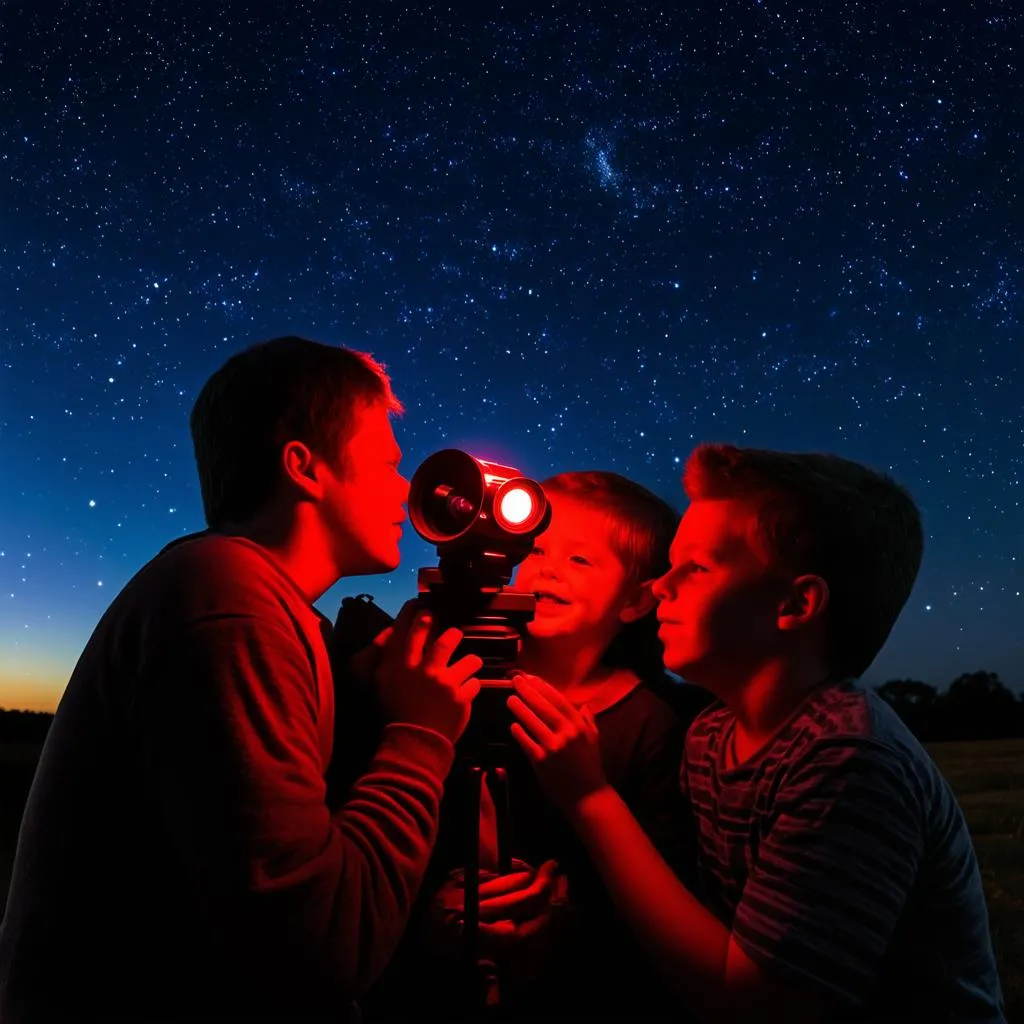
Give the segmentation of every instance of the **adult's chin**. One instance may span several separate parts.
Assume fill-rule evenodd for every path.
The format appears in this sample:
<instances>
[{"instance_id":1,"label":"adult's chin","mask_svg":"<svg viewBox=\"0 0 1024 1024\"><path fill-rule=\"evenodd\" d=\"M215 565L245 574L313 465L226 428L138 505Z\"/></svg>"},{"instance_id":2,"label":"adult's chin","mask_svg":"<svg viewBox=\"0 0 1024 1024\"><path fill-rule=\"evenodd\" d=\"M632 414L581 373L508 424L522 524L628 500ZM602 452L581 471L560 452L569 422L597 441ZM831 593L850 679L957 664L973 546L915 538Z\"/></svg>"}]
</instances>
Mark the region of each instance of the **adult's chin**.
<instances>
[{"instance_id":1,"label":"adult's chin","mask_svg":"<svg viewBox=\"0 0 1024 1024\"><path fill-rule=\"evenodd\" d=\"M393 551L389 551L383 556L382 561L383 568L378 571L387 572L391 572L398 568L400 561L400 554L397 545Z\"/></svg>"},{"instance_id":2,"label":"adult's chin","mask_svg":"<svg viewBox=\"0 0 1024 1024\"><path fill-rule=\"evenodd\" d=\"M397 569L400 563L400 556L397 547L392 551L366 552L358 568L351 571L345 575L374 575L388 573Z\"/></svg>"}]
</instances>

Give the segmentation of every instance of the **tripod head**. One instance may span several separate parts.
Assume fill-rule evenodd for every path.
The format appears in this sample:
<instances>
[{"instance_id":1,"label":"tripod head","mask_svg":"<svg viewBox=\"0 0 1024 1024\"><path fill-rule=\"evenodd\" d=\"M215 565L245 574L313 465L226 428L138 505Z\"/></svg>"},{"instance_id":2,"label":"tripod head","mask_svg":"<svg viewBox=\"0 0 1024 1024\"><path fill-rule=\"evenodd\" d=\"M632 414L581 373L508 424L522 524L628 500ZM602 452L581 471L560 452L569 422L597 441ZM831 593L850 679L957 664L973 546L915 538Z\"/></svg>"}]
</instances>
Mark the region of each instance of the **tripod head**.
<instances>
[{"instance_id":1,"label":"tripod head","mask_svg":"<svg viewBox=\"0 0 1024 1024\"><path fill-rule=\"evenodd\" d=\"M490 780L497 816L498 857L502 872L511 870L511 829L506 768L510 747L509 674L518 657L523 628L532 620L537 605L534 595L508 587L515 567L531 552L535 538L547 528L552 512L540 485L511 467L483 460L456 449L444 449L428 457L415 472L410 484L409 517L419 536L437 547L439 565L418 570L419 601L432 612L434 636L453 626L464 634L453 658L476 653L484 663L477 674L482 687L473 704L470 720L457 746L463 770L444 794L456 814L454 824L464 843L464 947L466 972L473 1005L480 1001L478 953L480 816L481 790L485 774ZM366 594L342 600L332 640L332 661L340 667L393 621ZM367 763L375 745L366 694L349 694L355 714L339 716L339 723L353 722L352 734L339 739L336 724L336 749L358 765ZM351 765L337 769L342 779L356 777ZM445 816L442 812L441 834L445 832Z\"/></svg>"},{"instance_id":2,"label":"tripod head","mask_svg":"<svg viewBox=\"0 0 1024 1024\"><path fill-rule=\"evenodd\" d=\"M415 472L410 484L409 517L418 534L437 548L439 565L418 570L418 589L421 601L434 615L434 636L454 625L464 634L454 657L472 653L482 658L480 694L475 698L469 726L460 742L460 749L483 766L493 765L509 741L508 729L512 719L505 702L512 691L508 676L517 659L522 632L533 617L536 605L535 595L508 587L514 568L531 552L535 539L550 523L551 510L540 485L512 467L482 460L458 449L443 449L428 457ZM331 650L336 677L341 678L343 666L393 620L365 594L344 599L335 624Z\"/></svg>"},{"instance_id":3,"label":"tripod head","mask_svg":"<svg viewBox=\"0 0 1024 1024\"><path fill-rule=\"evenodd\" d=\"M484 663L478 675L482 685L461 745L481 764L494 760L495 748L506 746L511 718L505 703L512 689L507 679L518 655L522 630L533 617L536 605L534 595L508 588L515 566L530 553L535 539L550 523L550 507L539 484L521 475L515 468L483 460L456 449L446 449L429 456L416 471L410 484L409 515L416 532L438 549L439 565L418 571L418 589L424 604L431 610L438 632L453 626L464 633L455 657L470 653L478 655Z\"/></svg>"}]
</instances>

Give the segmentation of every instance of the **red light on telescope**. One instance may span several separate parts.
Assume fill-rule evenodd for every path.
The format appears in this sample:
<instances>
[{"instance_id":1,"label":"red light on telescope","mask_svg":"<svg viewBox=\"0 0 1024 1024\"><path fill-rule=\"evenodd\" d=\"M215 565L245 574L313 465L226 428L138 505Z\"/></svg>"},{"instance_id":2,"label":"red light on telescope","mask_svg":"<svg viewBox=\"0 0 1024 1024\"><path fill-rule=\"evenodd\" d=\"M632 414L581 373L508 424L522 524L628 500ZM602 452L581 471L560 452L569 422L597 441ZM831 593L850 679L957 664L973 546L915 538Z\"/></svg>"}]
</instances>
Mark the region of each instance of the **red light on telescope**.
<instances>
[{"instance_id":1,"label":"red light on telescope","mask_svg":"<svg viewBox=\"0 0 1024 1024\"><path fill-rule=\"evenodd\" d=\"M521 525L531 517L534 507L533 497L526 489L519 487L510 488L501 498L500 505L500 517L510 525L517 526Z\"/></svg>"}]
</instances>

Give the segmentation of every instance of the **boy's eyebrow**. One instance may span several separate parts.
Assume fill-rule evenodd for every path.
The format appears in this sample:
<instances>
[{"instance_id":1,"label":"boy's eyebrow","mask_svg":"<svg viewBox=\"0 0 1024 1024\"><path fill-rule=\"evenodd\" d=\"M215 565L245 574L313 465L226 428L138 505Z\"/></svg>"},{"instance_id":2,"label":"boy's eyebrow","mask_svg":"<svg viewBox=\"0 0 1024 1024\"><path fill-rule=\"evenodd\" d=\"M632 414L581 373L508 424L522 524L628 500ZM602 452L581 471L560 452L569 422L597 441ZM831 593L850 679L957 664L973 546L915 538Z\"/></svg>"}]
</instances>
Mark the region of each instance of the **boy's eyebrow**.
<instances>
[{"instance_id":1,"label":"boy's eyebrow","mask_svg":"<svg viewBox=\"0 0 1024 1024\"><path fill-rule=\"evenodd\" d=\"M707 549L693 543L687 543L689 544L684 544L675 549L676 553L683 555L688 555L696 553L710 553Z\"/></svg>"},{"instance_id":2,"label":"boy's eyebrow","mask_svg":"<svg viewBox=\"0 0 1024 1024\"><path fill-rule=\"evenodd\" d=\"M571 548L582 549L597 558L601 553L601 545L593 538L589 538L585 536L571 536L564 539L562 543ZM543 546L544 542L544 536L542 533L534 542L539 546Z\"/></svg>"},{"instance_id":3,"label":"boy's eyebrow","mask_svg":"<svg viewBox=\"0 0 1024 1024\"><path fill-rule=\"evenodd\" d=\"M719 563L727 562L729 555L729 550L733 545L711 548L691 543L682 546L677 553L679 557L696 556L709 559Z\"/></svg>"}]
</instances>

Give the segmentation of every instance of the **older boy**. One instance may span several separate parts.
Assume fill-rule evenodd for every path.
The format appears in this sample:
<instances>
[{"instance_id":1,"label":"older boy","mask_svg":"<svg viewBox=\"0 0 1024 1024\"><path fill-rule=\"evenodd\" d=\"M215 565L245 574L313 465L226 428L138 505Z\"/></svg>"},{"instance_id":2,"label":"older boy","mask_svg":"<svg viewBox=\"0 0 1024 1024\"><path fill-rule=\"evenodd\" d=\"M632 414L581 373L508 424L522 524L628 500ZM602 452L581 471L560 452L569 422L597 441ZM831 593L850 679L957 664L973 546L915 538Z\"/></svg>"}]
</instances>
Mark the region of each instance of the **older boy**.
<instances>
[{"instance_id":1,"label":"older boy","mask_svg":"<svg viewBox=\"0 0 1024 1024\"><path fill-rule=\"evenodd\" d=\"M537 678L521 679L510 705L520 721L512 730L588 847L611 892L689 1006L706 1021L1003 1021L1003 1011L978 866L964 819L947 784L916 740L880 699L852 683L878 654L912 588L923 548L919 513L904 489L880 474L835 456L783 453L707 445L694 451L683 479L691 502L673 542L670 571L655 584L666 666L714 692L720 701L698 717L688 732L681 779L698 827L698 893L692 895L676 880L602 776L592 721Z\"/></svg>"},{"instance_id":2,"label":"older boy","mask_svg":"<svg viewBox=\"0 0 1024 1024\"><path fill-rule=\"evenodd\" d=\"M477 688L475 656L447 665L461 635L453 629L430 644L426 618L407 608L384 649L376 679L386 725L376 756L337 813L327 810L324 781L333 732L333 689L324 634L329 625L312 604L342 576L394 570L408 490L388 414L400 408L380 367L364 354L294 338L278 338L235 355L205 384L193 410L191 424L208 531L170 544L128 583L103 617L74 671L49 734L24 815L6 916L0 931L0 1018L7 1024L58 1021L340 1021L383 966L401 935L435 837L442 785Z\"/></svg>"}]
</instances>

